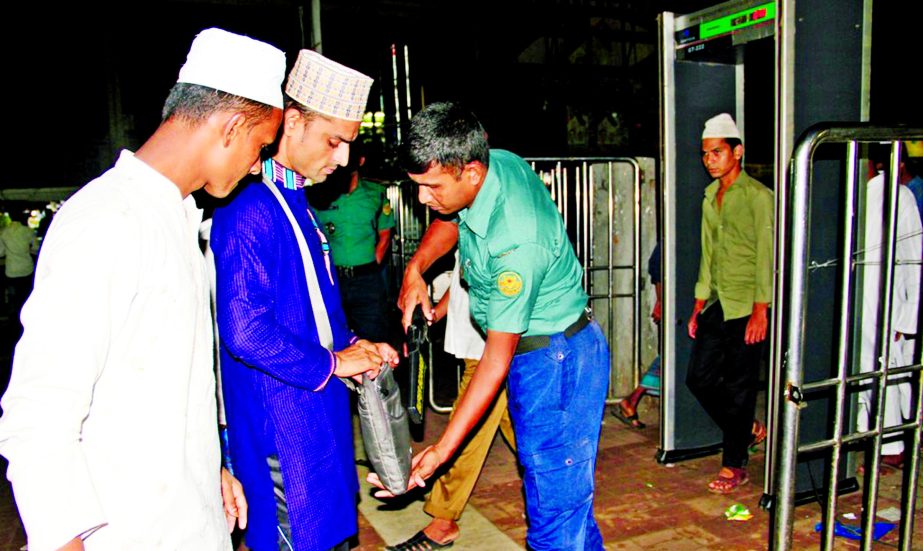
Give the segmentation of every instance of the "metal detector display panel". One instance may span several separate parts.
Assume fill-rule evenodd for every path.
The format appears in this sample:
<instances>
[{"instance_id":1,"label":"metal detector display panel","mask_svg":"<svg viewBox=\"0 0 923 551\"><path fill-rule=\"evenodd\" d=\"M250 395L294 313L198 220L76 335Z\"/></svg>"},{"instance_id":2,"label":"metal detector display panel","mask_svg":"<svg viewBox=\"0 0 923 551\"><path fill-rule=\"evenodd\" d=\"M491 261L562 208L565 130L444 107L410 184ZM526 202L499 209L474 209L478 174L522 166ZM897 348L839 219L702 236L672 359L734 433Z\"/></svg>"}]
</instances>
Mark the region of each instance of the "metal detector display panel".
<instances>
[{"instance_id":1,"label":"metal detector display panel","mask_svg":"<svg viewBox=\"0 0 923 551\"><path fill-rule=\"evenodd\" d=\"M767 37L772 35L776 11L776 2L760 2L747 1L727 3L689 16L682 20L682 26L674 34L678 60L720 61L722 57L731 62L733 47L751 41Z\"/></svg>"},{"instance_id":2,"label":"metal detector display panel","mask_svg":"<svg viewBox=\"0 0 923 551\"><path fill-rule=\"evenodd\" d=\"M776 12L775 2L765 2L745 9L726 8L734 11L726 14L721 11L708 13L702 20L675 32L675 38L678 60L688 60L704 57L716 51L727 50L737 44L771 35Z\"/></svg>"}]
</instances>

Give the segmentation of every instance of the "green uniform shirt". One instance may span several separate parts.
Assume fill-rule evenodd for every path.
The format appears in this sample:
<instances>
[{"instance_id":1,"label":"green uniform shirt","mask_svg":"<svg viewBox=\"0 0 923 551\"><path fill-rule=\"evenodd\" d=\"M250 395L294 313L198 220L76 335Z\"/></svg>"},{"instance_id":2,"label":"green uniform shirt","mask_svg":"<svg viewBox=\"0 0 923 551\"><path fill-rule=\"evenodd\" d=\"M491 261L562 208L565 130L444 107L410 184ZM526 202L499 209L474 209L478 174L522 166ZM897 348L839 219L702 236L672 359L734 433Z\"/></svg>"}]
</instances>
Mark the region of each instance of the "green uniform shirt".
<instances>
[{"instance_id":1,"label":"green uniform shirt","mask_svg":"<svg viewBox=\"0 0 923 551\"><path fill-rule=\"evenodd\" d=\"M459 246L463 276L469 286L470 306L472 315L482 329L527 335L548 335L560 332L577 320L587 303L587 296L582 286L583 271L568 239L562 219L542 181L523 159L507 151L491 149L487 176L472 205L459 212Z\"/></svg>"},{"instance_id":2,"label":"green uniform shirt","mask_svg":"<svg viewBox=\"0 0 923 551\"><path fill-rule=\"evenodd\" d=\"M360 179L354 192L342 195L332 202L328 210L317 210L318 218L328 238L334 263L338 266L357 266L375 261L375 249L380 231L393 228L395 224L392 210L384 188L379 185Z\"/></svg>"},{"instance_id":3,"label":"green uniform shirt","mask_svg":"<svg viewBox=\"0 0 923 551\"><path fill-rule=\"evenodd\" d=\"M716 179L705 190L701 230L702 250L698 280L695 287L695 299L708 301L708 306L719 299L726 320L736 319L751 315L753 303L769 303L772 298L774 201L772 191L742 171L725 193L720 211L717 204L717 194L721 183Z\"/></svg>"}]
</instances>

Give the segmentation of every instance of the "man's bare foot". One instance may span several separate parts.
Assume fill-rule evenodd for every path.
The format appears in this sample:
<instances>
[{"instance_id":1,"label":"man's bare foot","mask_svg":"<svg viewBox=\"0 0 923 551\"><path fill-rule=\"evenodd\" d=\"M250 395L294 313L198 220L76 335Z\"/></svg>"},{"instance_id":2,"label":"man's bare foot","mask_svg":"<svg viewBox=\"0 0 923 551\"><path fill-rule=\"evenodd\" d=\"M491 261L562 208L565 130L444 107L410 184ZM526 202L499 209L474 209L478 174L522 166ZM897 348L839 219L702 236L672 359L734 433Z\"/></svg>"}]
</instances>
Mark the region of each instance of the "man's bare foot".
<instances>
[{"instance_id":1,"label":"man's bare foot","mask_svg":"<svg viewBox=\"0 0 923 551\"><path fill-rule=\"evenodd\" d=\"M453 541L459 537L460 530L455 520L434 518L423 530L424 534L432 540L441 544L445 544Z\"/></svg>"}]
</instances>

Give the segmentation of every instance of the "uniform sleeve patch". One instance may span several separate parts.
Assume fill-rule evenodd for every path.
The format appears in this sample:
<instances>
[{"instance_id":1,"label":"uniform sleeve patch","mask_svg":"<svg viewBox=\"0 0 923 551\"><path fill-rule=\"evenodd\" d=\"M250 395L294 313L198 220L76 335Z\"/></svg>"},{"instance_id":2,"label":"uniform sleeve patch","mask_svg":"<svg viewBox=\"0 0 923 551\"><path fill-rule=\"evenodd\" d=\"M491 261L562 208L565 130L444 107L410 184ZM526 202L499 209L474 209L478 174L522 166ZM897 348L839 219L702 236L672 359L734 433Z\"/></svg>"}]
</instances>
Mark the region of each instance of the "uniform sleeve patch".
<instances>
[{"instance_id":1,"label":"uniform sleeve patch","mask_svg":"<svg viewBox=\"0 0 923 551\"><path fill-rule=\"evenodd\" d=\"M516 271L505 271L498 276L497 283L498 290L505 296L510 297L516 296L521 292L523 284L521 276Z\"/></svg>"}]
</instances>

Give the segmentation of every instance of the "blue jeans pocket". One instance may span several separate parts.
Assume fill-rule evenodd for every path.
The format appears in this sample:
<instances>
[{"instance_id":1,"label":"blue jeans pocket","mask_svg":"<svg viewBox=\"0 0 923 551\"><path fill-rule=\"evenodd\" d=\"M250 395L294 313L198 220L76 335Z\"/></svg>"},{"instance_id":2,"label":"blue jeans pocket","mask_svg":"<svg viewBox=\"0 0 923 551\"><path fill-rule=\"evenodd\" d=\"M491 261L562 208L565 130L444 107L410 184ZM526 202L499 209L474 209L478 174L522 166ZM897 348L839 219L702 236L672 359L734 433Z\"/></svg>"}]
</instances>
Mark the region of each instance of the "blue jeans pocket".
<instances>
[{"instance_id":1,"label":"blue jeans pocket","mask_svg":"<svg viewBox=\"0 0 923 551\"><path fill-rule=\"evenodd\" d=\"M543 515L550 513L554 514L575 509L584 505L593 498L595 455L595 448L590 441L586 439L575 443L539 451L524 459L526 500L530 510L538 510Z\"/></svg>"},{"instance_id":2,"label":"blue jeans pocket","mask_svg":"<svg viewBox=\"0 0 923 551\"><path fill-rule=\"evenodd\" d=\"M576 375L571 364L571 350L554 342L549 347L514 357L508 377L509 409L515 423L532 426L562 423L562 413L566 411L575 394Z\"/></svg>"}]
</instances>

